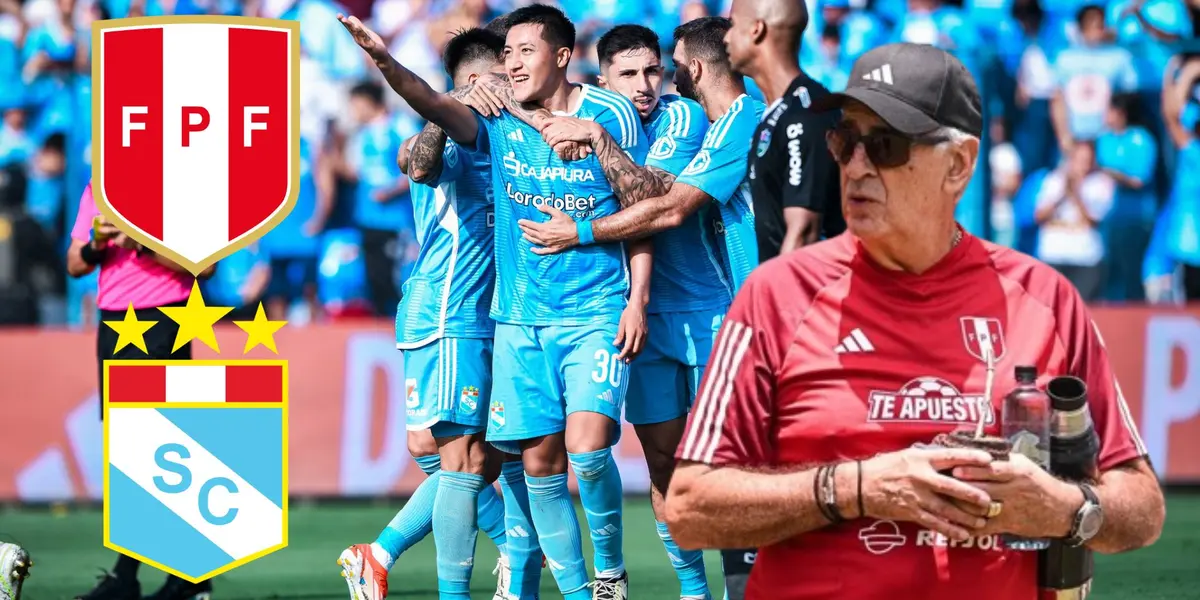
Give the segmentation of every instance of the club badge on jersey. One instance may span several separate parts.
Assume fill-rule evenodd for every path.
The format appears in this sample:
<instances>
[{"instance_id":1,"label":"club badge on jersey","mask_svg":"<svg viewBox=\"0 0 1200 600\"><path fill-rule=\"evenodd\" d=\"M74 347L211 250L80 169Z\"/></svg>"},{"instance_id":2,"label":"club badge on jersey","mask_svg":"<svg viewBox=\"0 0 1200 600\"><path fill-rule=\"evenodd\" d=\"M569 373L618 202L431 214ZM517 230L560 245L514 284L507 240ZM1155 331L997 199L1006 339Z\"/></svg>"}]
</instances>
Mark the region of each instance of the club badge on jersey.
<instances>
[{"instance_id":1,"label":"club badge on jersey","mask_svg":"<svg viewBox=\"0 0 1200 600\"><path fill-rule=\"evenodd\" d=\"M286 360L258 359L257 345L277 353L274 335L285 323L266 319L261 303L254 321L234 321L247 335L246 343L231 352L249 355L249 359L175 360L104 360L103 419L104 483L104 546L197 584L287 546L288 505L288 366ZM196 339L221 353L213 325L232 308L206 306L196 286L185 307L161 307L165 315L179 324L175 349ZM131 344L145 351L144 332L160 322L138 320L131 307L124 321L104 321L121 335L116 346Z\"/></svg>"},{"instance_id":2,"label":"club badge on jersey","mask_svg":"<svg viewBox=\"0 0 1200 600\"><path fill-rule=\"evenodd\" d=\"M299 194L299 23L293 21L219 16L176 16L97 21L93 26L93 139L94 192L98 209L137 242L197 274L217 261L256 241L289 214Z\"/></svg>"}]
</instances>

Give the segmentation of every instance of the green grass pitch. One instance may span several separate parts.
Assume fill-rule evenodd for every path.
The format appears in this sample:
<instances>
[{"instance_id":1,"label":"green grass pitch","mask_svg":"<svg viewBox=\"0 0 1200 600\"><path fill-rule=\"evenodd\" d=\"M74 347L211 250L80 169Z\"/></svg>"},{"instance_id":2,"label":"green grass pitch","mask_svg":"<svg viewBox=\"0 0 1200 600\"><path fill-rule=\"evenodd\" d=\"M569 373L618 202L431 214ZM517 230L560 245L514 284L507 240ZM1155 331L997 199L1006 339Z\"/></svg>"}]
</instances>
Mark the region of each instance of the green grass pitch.
<instances>
[{"instance_id":1,"label":"green grass pitch","mask_svg":"<svg viewBox=\"0 0 1200 600\"><path fill-rule=\"evenodd\" d=\"M215 579L214 600L282 599L287 600L344 599L349 597L335 561L341 550L350 543L372 541L400 504L312 504L296 502L291 506L289 547ZM101 546L102 518L99 509L57 510L19 509L0 510L0 539L17 541L29 549L36 565L23 593L23 600L64 600L89 588L101 568L110 568L115 556ZM1095 600L1200 599L1200 494L1169 494L1167 524L1160 542L1148 549L1124 555L1098 557ZM648 498L629 497L625 506L625 549L633 599L666 600L679 597L673 570L655 533ZM401 557L390 576L391 598L433 599L437 598L433 540L428 538ZM491 571L496 559L495 547L481 534L473 582L474 598L489 600L495 584ZM140 572L144 594L160 586L164 574L156 569L144 566ZM708 553L707 564L712 591L719 597L721 591L719 559L715 553ZM544 570L542 598L557 597L551 576Z\"/></svg>"}]
</instances>

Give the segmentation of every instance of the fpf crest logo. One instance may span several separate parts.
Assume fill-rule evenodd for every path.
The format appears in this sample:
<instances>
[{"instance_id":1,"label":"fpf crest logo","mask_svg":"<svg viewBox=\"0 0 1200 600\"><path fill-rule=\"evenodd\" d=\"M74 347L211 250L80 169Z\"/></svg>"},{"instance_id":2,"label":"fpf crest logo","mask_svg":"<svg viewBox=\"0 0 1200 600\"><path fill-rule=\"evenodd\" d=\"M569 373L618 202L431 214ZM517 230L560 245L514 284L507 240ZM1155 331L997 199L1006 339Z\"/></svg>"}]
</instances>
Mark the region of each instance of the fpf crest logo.
<instances>
[{"instance_id":1,"label":"fpf crest logo","mask_svg":"<svg viewBox=\"0 0 1200 600\"><path fill-rule=\"evenodd\" d=\"M288 449L287 445L288 375L286 360L108 360L104 362L104 546L193 582L200 582L287 546L288 483ZM232 308L206 306L197 284L185 306L158 308L179 326L173 352L196 339L218 351L213 325ZM146 353L144 333L163 321L140 321L131 304L123 321L104 322L118 333L117 351L129 344ZM275 353L274 335L286 322L267 320L260 303L255 320L233 322L249 335L243 353L261 344Z\"/></svg>"},{"instance_id":2,"label":"fpf crest logo","mask_svg":"<svg viewBox=\"0 0 1200 600\"><path fill-rule=\"evenodd\" d=\"M98 210L134 240L196 274L260 238L292 210L299 192L299 22L241 17L189 16L105 20L93 24L93 185Z\"/></svg>"}]
</instances>

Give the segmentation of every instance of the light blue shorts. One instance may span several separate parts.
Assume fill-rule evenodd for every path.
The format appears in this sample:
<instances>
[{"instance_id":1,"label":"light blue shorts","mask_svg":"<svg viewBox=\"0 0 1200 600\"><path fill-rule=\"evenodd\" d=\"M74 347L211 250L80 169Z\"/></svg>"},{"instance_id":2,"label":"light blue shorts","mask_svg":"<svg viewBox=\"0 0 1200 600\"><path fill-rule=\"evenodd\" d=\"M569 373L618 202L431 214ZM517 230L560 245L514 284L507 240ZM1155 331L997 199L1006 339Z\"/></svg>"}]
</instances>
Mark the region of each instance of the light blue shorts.
<instances>
[{"instance_id":1,"label":"light blue shorts","mask_svg":"<svg viewBox=\"0 0 1200 600\"><path fill-rule=\"evenodd\" d=\"M524 326L497 323L495 335L494 384L486 439L504 452L520 453L516 442L565 431L567 415L581 411L603 414L613 421L612 442L616 443L620 435L619 421L628 384L627 365L616 357L620 350L613 343L617 330L617 324L571 326Z\"/></svg>"},{"instance_id":2,"label":"light blue shorts","mask_svg":"<svg viewBox=\"0 0 1200 600\"><path fill-rule=\"evenodd\" d=\"M645 349L630 365L630 381L624 419L635 425L645 425L665 422L686 416L694 400L715 340L725 314L725 308L698 311L648 314L648 336Z\"/></svg>"},{"instance_id":3,"label":"light blue shorts","mask_svg":"<svg viewBox=\"0 0 1200 600\"><path fill-rule=\"evenodd\" d=\"M484 432L490 395L492 391L492 361L493 343L492 339L444 338L419 348L403 351L406 395L406 423L409 430L430 429L435 437Z\"/></svg>"}]
</instances>

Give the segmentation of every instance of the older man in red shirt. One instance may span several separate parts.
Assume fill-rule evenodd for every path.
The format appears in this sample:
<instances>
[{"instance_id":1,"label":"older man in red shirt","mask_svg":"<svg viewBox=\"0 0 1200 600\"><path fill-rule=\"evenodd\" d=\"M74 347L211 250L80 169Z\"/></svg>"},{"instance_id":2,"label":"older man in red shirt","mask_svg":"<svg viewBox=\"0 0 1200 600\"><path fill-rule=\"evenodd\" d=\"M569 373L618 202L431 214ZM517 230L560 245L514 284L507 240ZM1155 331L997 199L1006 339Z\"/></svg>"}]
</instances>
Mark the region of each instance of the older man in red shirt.
<instances>
[{"instance_id":1,"label":"older man in red shirt","mask_svg":"<svg viewBox=\"0 0 1200 600\"><path fill-rule=\"evenodd\" d=\"M973 237L954 222L955 206L974 173L983 123L977 85L957 58L927 45L895 44L870 51L856 62L847 90L819 108L843 108L842 122L827 136L830 150L841 165L842 202L849 233L766 262L751 275L726 317L677 457L680 461L667 500L668 524L681 547L761 547L745 596L748 600L918 597L930 600L1030 600L1038 596L1037 553L1005 549L999 534L1068 539L1104 553L1148 546L1160 535L1164 517L1163 497L1108 361L1104 345L1077 291L1052 269L1027 256ZM981 408L987 368L985 345L996 360L996 390L1012 388L1015 365L1035 365L1042 378L1063 374L1078 376L1088 384L1090 410L1101 440L1099 481L1087 488L1056 479L1019 453L1001 462L978 450L920 448L937 436L985 420L992 433L999 429L1001 393ZM1098 505L1104 518L1097 530L1081 530L1078 516ZM935 383L942 401L931 402L910 391Z\"/></svg>"}]
</instances>

